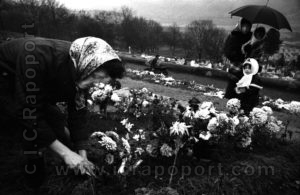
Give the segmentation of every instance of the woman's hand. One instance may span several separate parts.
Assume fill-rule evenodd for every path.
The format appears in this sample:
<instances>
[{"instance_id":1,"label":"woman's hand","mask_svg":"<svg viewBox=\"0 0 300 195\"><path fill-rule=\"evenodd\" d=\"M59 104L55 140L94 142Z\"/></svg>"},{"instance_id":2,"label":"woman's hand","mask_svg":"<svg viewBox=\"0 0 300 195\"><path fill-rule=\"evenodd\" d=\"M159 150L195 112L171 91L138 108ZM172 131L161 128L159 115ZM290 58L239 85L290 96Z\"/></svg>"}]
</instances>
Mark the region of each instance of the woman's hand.
<instances>
[{"instance_id":1,"label":"woman's hand","mask_svg":"<svg viewBox=\"0 0 300 195\"><path fill-rule=\"evenodd\" d=\"M86 156L84 157L81 156L76 153L71 151L71 152L64 156L64 160L67 165L72 169L79 169L82 175L86 174L91 176L95 176L94 172L95 168L94 164L91 162L87 160Z\"/></svg>"},{"instance_id":2,"label":"woman's hand","mask_svg":"<svg viewBox=\"0 0 300 195\"><path fill-rule=\"evenodd\" d=\"M76 153L72 151L70 151L64 155L63 158L63 159L66 164L67 165L72 169L73 169L83 163L85 159L83 157Z\"/></svg>"},{"instance_id":3,"label":"woman's hand","mask_svg":"<svg viewBox=\"0 0 300 195\"><path fill-rule=\"evenodd\" d=\"M81 155L78 154L72 151L58 140L55 140L54 142L50 144L50 148L60 156L68 166L72 169L79 169L81 172L81 174L86 174L95 176L93 171L95 168L95 166L91 162L87 160L85 151L80 151Z\"/></svg>"}]
</instances>

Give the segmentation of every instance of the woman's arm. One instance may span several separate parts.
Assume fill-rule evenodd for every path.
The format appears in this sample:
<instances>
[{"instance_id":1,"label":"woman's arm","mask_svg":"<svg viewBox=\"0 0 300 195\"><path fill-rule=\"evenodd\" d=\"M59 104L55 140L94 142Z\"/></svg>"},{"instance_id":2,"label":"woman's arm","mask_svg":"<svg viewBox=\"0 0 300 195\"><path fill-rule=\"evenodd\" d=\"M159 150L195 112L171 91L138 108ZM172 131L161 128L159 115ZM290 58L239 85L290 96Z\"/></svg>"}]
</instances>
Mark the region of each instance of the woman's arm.
<instances>
[{"instance_id":1,"label":"woman's arm","mask_svg":"<svg viewBox=\"0 0 300 195\"><path fill-rule=\"evenodd\" d=\"M61 157L70 168L74 168L84 162L85 158L84 158L80 155L79 155L71 150L66 146L58 140L56 139L55 141L50 144L49 148L51 149Z\"/></svg>"},{"instance_id":2,"label":"woman's arm","mask_svg":"<svg viewBox=\"0 0 300 195\"><path fill-rule=\"evenodd\" d=\"M70 133L71 140L73 141L74 145L74 149L84 156L86 153L82 150L86 150L88 145L87 142L89 135L89 133L86 128L87 118L87 108L83 108L79 110L76 110L75 105L73 102L69 102L71 103L68 103L68 122Z\"/></svg>"}]
</instances>

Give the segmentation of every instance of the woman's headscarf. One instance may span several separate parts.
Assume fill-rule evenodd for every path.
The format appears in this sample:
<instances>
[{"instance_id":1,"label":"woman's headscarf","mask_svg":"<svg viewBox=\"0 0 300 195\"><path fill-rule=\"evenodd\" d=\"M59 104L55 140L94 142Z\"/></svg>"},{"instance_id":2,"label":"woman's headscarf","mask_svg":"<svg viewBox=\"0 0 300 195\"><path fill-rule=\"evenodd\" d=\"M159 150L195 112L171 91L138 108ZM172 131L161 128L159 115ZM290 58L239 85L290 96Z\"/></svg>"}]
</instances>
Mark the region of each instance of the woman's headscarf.
<instances>
[{"instance_id":1,"label":"woman's headscarf","mask_svg":"<svg viewBox=\"0 0 300 195\"><path fill-rule=\"evenodd\" d=\"M99 67L106 62L115 59L121 60L116 53L108 43L103 40L99 38L91 37L80 38L75 40L71 45L69 52L71 58L75 67L75 82L77 83L83 80L89 76ZM76 108L80 109L85 107L85 99L84 94L77 86L77 93L75 98Z\"/></svg>"},{"instance_id":2,"label":"woman's headscarf","mask_svg":"<svg viewBox=\"0 0 300 195\"><path fill-rule=\"evenodd\" d=\"M247 58L243 64L243 66L247 64L250 64L251 68L251 73L249 74L245 74L245 72L243 69L244 76L240 79L236 85L238 86L236 87L247 87L247 89L250 85L252 81L253 76L258 73L259 68L259 64L258 63L255 59L252 58L248 58L248 60Z\"/></svg>"},{"instance_id":3,"label":"woman's headscarf","mask_svg":"<svg viewBox=\"0 0 300 195\"><path fill-rule=\"evenodd\" d=\"M244 18L241 18L236 25L234 29L238 31L241 31L243 25L245 24L249 24L251 29L252 25L251 22Z\"/></svg>"}]
</instances>

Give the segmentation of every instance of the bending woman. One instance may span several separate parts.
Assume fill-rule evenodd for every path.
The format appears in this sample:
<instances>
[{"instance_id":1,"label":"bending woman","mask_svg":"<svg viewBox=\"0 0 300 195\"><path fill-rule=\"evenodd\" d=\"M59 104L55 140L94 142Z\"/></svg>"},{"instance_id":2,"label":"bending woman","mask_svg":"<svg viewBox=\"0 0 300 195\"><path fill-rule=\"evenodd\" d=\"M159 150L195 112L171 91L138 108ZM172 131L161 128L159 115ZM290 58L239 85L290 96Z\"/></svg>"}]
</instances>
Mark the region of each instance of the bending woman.
<instances>
[{"instance_id":1,"label":"bending woman","mask_svg":"<svg viewBox=\"0 0 300 195\"><path fill-rule=\"evenodd\" d=\"M73 43L59 40L38 38L23 38L10 41L0 46L0 121L6 124L1 124L8 127L13 123L17 122L22 129L24 152L26 154L33 154L41 148L48 147L60 156L68 166L72 168L79 167L83 173L91 174L94 165L88 161L86 152L87 140L89 135L85 127L87 113L86 102L86 96L88 89L93 83L100 82L109 82L110 79L121 78L125 70L123 65L120 59L111 46L101 39L92 37L78 38ZM68 113L67 124L70 131L71 144L66 144L64 116L59 110L56 105L57 102L67 102L68 106ZM36 165L32 164L30 168L28 164L25 168L26 172L36 169ZM36 155L26 155L29 159Z\"/></svg>"}]
</instances>

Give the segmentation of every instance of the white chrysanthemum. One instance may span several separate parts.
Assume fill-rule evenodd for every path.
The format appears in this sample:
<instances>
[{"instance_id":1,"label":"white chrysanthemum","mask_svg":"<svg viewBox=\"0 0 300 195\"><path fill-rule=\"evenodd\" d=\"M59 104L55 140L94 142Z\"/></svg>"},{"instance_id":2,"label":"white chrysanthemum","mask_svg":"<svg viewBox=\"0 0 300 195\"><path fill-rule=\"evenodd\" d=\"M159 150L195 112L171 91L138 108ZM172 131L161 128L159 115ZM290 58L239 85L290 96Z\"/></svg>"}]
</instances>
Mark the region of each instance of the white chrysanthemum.
<instances>
[{"instance_id":1,"label":"white chrysanthemum","mask_svg":"<svg viewBox=\"0 0 300 195\"><path fill-rule=\"evenodd\" d=\"M241 107L241 105L240 100L236 98L233 98L229 100L228 101L226 105L226 109L227 108L229 112L234 113L238 113Z\"/></svg>"},{"instance_id":2,"label":"white chrysanthemum","mask_svg":"<svg viewBox=\"0 0 300 195\"><path fill-rule=\"evenodd\" d=\"M276 133L280 131L282 129L274 122L269 122L266 126L271 132Z\"/></svg>"},{"instance_id":3,"label":"white chrysanthemum","mask_svg":"<svg viewBox=\"0 0 300 195\"><path fill-rule=\"evenodd\" d=\"M288 108L289 106L289 111L293 113L300 113L300 102L298 101L293 101L289 104Z\"/></svg>"},{"instance_id":4,"label":"white chrysanthemum","mask_svg":"<svg viewBox=\"0 0 300 195\"><path fill-rule=\"evenodd\" d=\"M105 100L107 96L104 92L103 90L96 90L98 91L94 91L91 96L91 97L93 101L104 101Z\"/></svg>"},{"instance_id":5,"label":"white chrysanthemum","mask_svg":"<svg viewBox=\"0 0 300 195\"><path fill-rule=\"evenodd\" d=\"M280 120L276 120L277 125L279 126L283 126L283 122Z\"/></svg>"},{"instance_id":6,"label":"white chrysanthemum","mask_svg":"<svg viewBox=\"0 0 300 195\"><path fill-rule=\"evenodd\" d=\"M139 134L136 134L132 137L135 141L139 141L140 137L140 135Z\"/></svg>"},{"instance_id":7,"label":"white chrysanthemum","mask_svg":"<svg viewBox=\"0 0 300 195\"><path fill-rule=\"evenodd\" d=\"M251 137L247 137L242 139L242 144L241 142L242 146L242 147L246 148L247 147L252 143L252 141Z\"/></svg>"},{"instance_id":8,"label":"white chrysanthemum","mask_svg":"<svg viewBox=\"0 0 300 195\"><path fill-rule=\"evenodd\" d=\"M253 109L250 113L251 122L256 125L261 125L267 122L268 118L268 116L267 112L266 112L263 110L259 108L253 108Z\"/></svg>"},{"instance_id":9,"label":"white chrysanthemum","mask_svg":"<svg viewBox=\"0 0 300 195\"><path fill-rule=\"evenodd\" d=\"M231 120L233 125L235 126L239 125L240 122L237 116L235 116L232 118L229 119Z\"/></svg>"},{"instance_id":10,"label":"white chrysanthemum","mask_svg":"<svg viewBox=\"0 0 300 195\"><path fill-rule=\"evenodd\" d=\"M172 127L170 127L171 132L170 130L170 132L171 136L173 134L178 135L182 135L186 134L189 135L188 128L192 127L191 126L187 126L184 122L179 123L181 122L176 121L175 124L174 122Z\"/></svg>"},{"instance_id":11,"label":"white chrysanthemum","mask_svg":"<svg viewBox=\"0 0 300 195\"><path fill-rule=\"evenodd\" d=\"M218 118L214 117L211 119L210 120L207 126L207 130L212 131L216 130L216 128L217 128L219 124L217 119Z\"/></svg>"},{"instance_id":12,"label":"white chrysanthemum","mask_svg":"<svg viewBox=\"0 0 300 195\"><path fill-rule=\"evenodd\" d=\"M210 139L212 135L211 135L210 131L205 131L207 132L202 132L199 134L199 138L203 139L204 140L209 140Z\"/></svg>"},{"instance_id":13,"label":"white chrysanthemum","mask_svg":"<svg viewBox=\"0 0 300 195\"><path fill-rule=\"evenodd\" d=\"M101 137L106 136L106 134L102 132L99 131L97 132L92 133L91 137Z\"/></svg>"},{"instance_id":14,"label":"white chrysanthemum","mask_svg":"<svg viewBox=\"0 0 300 195\"><path fill-rule=\"evenodd\" d=\"M148 144L146 147L147 154L148 152L151 156L152 154L155 149L155 148L152 144Z\"/></svg>"},{"instance_id":15,"label":"white chrysanthemum","mask_svg":"<svg viewBox=\"0 0 300 195\"><path fill-rule=\"evenodd\" d=\"M142 88L142 92L145 93L149 92L148 91L148 89L146 88Z\"/></svg>"},{"instance_id":16,"label":"white chrysanthemum","mask_svg":"<svg viewBox=\"0 0 300 195\"><path fill-rule=\"evenodd\" d=\"M112 131L107 131L105 132L106 136L110 137L116 140L119 140L119 136L116 132Z\"/></svg>"},{"instance_id":17,"label":"white chrysanthemum","mask_svg":"<svg viewBox=\"0 0 300 195\"><path fill-rule=\"evenodd\" d=\"M210 113L212 113L207 109L201 109L197 111L196 112L194 116L194 118L207 119L211 118L210 117Z\"/></svg>"},{"instance_id":18,"label":"white chrysanthemum","mask_svg":"<svg viewBox=\"0 0 300 195\"><path fill-rule=\"evenodd\" d=\"M125 126L126 129L130 132L132 128L134 125L135 124L130 123L126 123Z\"/></svg>"},{"instance_id":19,"label":"white chrysanthemum","mask_svg":"<svg viewBox=\"0 0 300 195\"><path fill-rule=\"evenodd\" d=\"M144 107L148 107L146 106L149 105L149 102L145 100L142 102L142 106Z\"/></svg>"},{"instance_id":20,"label":"white chrysanthemum","mask_svg":"<svg viewBox=\"0 0 300 195\"><path fill-rule=\"evenodd\" d=\"M275 103L276 104L280 105L285 103L284 102L283 100L279 98L279 99L276 100Z\"/></svg>"},{"instance_id":21,"label":"white chrysanthemum","mask_svg":"<svg viewBox=\"0 0 300 195\"><path fill-rule=\"evenodd\" d=\"M137 154L141 155L145 152L143 148L138 147L137 149L136 147L135 153L139 153Z\"/></svg>"},{"instance_id":22,"label":"white chrysanthemum","mask_svg":"<svg viewBox=\"0 0 300 195\"><path fill-rule=\"evenodd\" d=\"M244 124L245 123L249 122L249 117L245 116L241 116L243 117L239 117L240 123Z\"/></svg>"},{"instance_id":23,"label":"white chrysanthemum","mask_svg":"<svg viewBox=\"0 0 300 195\"><path fill-rule=\"evenodd\" d=\"M267 113L268 115L272 115L273 114L273 110L269 107L267 106L263 106L261 109Z\"/></svg>"},{"instance_id":24,"label":"white chrysanthemum","mask_svg":"<svg viewBox=\"0 0 300 195\"><path fill-rule=\"evenodd\" d=\"M123 147L124 147L126 152L128 153L126 154L130 154L131 150L130 144L129 143L125 138L121 138Z\"/></svg>"},{"instance_id":25,"label":"white chrysanthemum","mask_svg":"<svg viewBox=\"0 0 300 195\"><path fill-rule=\"evenodd\" d=\"M214 107L212 102L204 102L200 105L200 109L202 109L205 110L203 109L209 110Z\"/></svg>"},{"instance_id":26,"label":"white chrysanthemum","mask_svg":"<svg viewBox=\"0 0 300 195\"><path fill-rule=\"evenodd\" d=\"M97 83L93 85L95 86L95 87L99 89L104 89L105 85L104 83Z\"/></svg>"},{"instance_id":27,"label":"white chrysanthemum","mask_svg":"<svg viewBox=\"0 0 300 195\"><path fill-rule=\"evenodd\" d=\"M113 93L111 97L111 100L114 102L120 102L121 100L121 98L117 95L119 94Z\"/></svg>"},{"instance_id":28,"label":"white chrysanthemum","mask_svg":"<svg viewBox=\"0 0 300 195\"><path fill-rule=\"evenodd\" d=\"M101 144L100 145L104 147L108 150L115 151L117 149L117 145L115 141L113 141L110 137L104 136L100 139L102 140L97 142Z\"/></svg>"},{"instance_id":29,"label":"white chrysanthemum","mask_svg":"<svg viewBox=\"0 0 300 195\"><path fill-rule=\"evenodd\" d=\"M173 155L173 149L169 146L167 145L169 144L163 144L160 149L160 151L163 156L170 157Z\"/></svg>"},{"instance_id":30,"label":"white chrysanthemum","mask_svg":"<svg viewBox=\"0 0 300 195\"><path fill-rule=\"evenodd\" d=\"M227 115L225 114L227 113L221 113L217 115L217 118L218 122L223 124L224 123L228 123L229 121L229 119Z\"/></svg>"},{"instance_id":31,"label":"white chrysanthemum","mask_svg":"<svg viewBox=\"0 0 300 195\"><path fill-rule=\"evenodd\" d=\"M127 119L123 119L120 123L125 126L128 122L128 117Z\"/></svg>"},{"instance_id":32,"label":"white chrysanthemum","mask_svg":"<svg viewBox=\"0 0 300 195\"><path fill-rule=\"evenodd\" d=\"M113 91L113 89L111 85L105 85L104 90L106 94L107 94Z\"/></svg>"}]
</instances>

